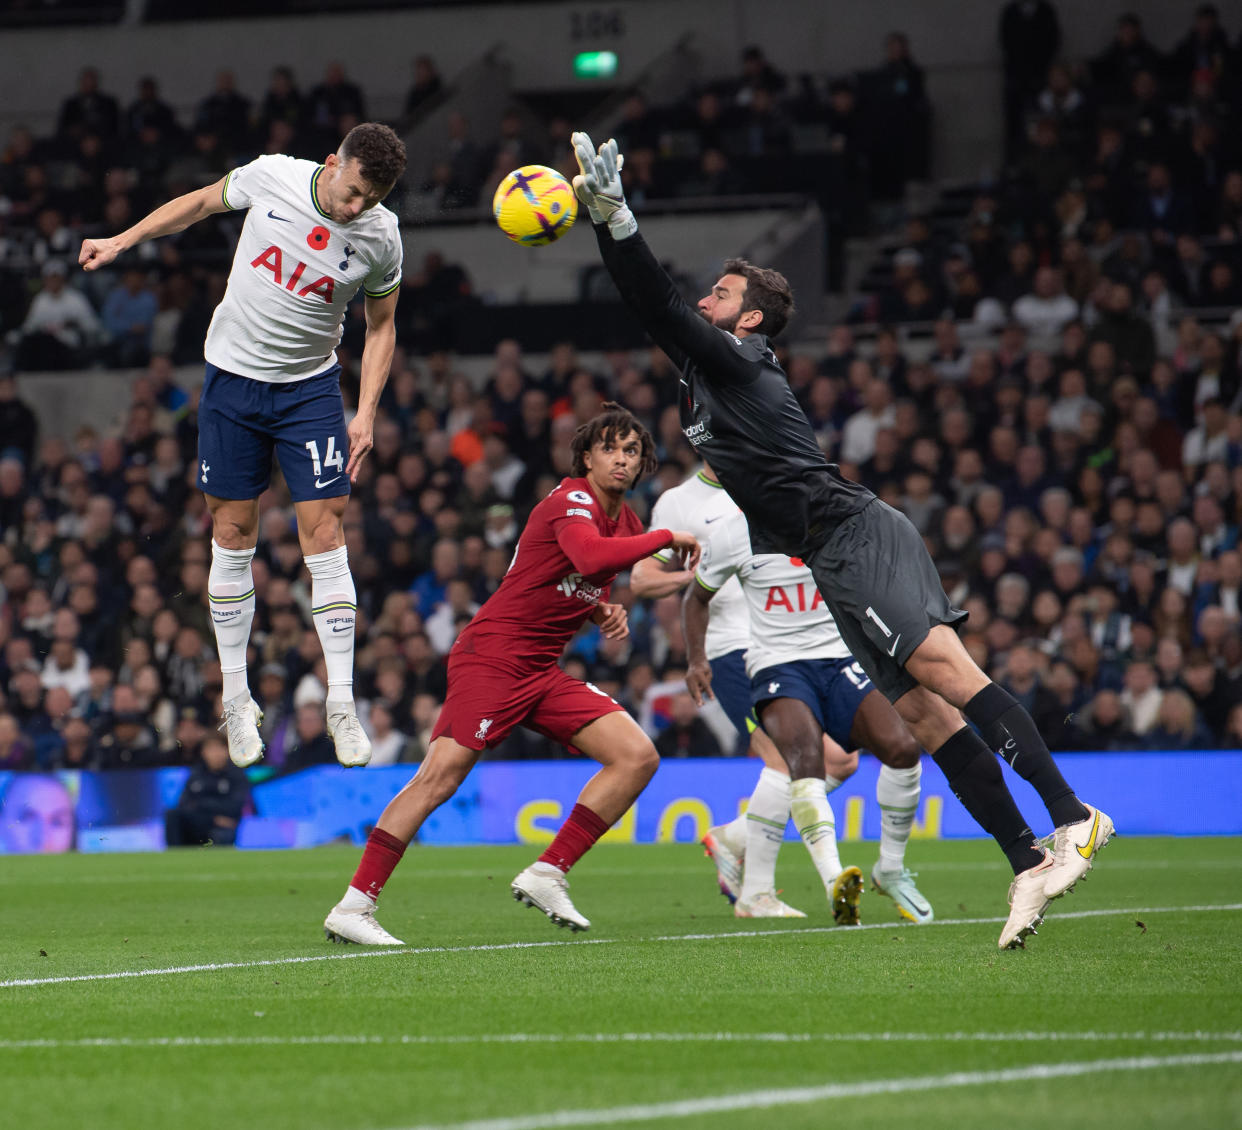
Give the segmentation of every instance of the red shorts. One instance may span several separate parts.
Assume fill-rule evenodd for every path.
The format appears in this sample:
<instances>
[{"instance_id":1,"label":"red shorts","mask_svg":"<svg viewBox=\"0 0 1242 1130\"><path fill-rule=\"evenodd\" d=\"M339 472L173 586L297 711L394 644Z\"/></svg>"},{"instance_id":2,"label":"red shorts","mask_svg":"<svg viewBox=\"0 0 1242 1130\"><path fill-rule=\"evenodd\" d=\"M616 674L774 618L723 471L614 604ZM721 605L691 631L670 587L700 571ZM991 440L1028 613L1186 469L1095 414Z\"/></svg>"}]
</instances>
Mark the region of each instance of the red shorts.
<instances>
[{"instance_id":1,"label":"red shorts","mask_svg":"<svg viewBox=\"0 0 1242 1130\"><path fill-rule=\"evenodd\" d=\"M567 746L574 735L587 724L607 714L625 709L619 703L590 683L584 683L554 666L531 672L515 672L477 654L450 655L448 666L449 691L432 734L432 741L444 734L469 749L481 750L501 742L519 723Z\"/></svg>"}]
</instances>

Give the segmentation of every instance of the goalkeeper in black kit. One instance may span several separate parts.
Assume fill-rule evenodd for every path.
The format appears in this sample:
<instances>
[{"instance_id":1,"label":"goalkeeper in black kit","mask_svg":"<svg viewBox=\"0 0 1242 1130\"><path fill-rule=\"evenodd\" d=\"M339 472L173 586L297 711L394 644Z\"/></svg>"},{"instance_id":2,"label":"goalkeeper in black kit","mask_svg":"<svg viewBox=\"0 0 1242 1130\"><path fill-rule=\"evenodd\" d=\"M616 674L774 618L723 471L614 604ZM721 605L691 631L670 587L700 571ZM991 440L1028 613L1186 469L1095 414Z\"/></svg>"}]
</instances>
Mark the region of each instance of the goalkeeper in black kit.
<instances>
[{"instance_id":1,"label":"goalkeeper in black kit","mask_svg":"<svg viewBox=\"0 0 1242 1130\"><path fill-rule=\"evenodd\" d=\"M975 664L956 633L968 614L951 605L921 537L909 520L827 462L769 344L793 313L793 296L782 274L731 259L710 292L691 309L651 253L625 200L620 176L623 160L613 139L596 148L585 133L571 138L581 173L574 178L575 192L590 214L605 264L628 307L680 371L679 401L682 430L748 519L753 551L800 557L808 566L852 653L932 756L967 811L1002 848L1016 875L1009 890L1010 913L998 941L1001 949L1023 947L1052 901L1069 891L1092 867L1095 856L1115 832L1108 815L1081 802L1066 782L1028 712ZM1056 829L1051 853L1037 840L1006 787L997 754L1036 789ZM786 751L794 786L824 776L821 748Z\"/></svg>"}]
</instances>

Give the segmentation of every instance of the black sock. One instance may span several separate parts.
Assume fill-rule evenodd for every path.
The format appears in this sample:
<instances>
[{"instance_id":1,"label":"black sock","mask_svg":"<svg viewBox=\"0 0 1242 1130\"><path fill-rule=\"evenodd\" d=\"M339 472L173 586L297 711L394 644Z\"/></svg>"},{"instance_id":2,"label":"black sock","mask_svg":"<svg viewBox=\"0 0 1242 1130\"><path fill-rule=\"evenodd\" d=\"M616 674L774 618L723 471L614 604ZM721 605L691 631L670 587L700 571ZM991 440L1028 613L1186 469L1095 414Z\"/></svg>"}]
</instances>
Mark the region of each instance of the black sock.
<instances>
[{"instance_id":1,"label":"black sock","mask_svg":"<svg viewBox=\"0 0 1242 1130\"><path fill-rule=\"evenodd\" d=\"M995 683L990 683L966 703L964 712L996 754L1006 760L1018 775L1032 784L1045 804L1053 824L1057 827L1087 819L1088 813L1056 765L1031 716L1009 693Z\"/></svg>"},{"instance_id":2,"label":"black sock","mask_svg":"<svg viewBox=\"0 0 1242 1130\"><path fill-rule=\"evenodd\" d=\"M1006 785L995 757L978 735L965 725L931 755L946 777L954 793L977 823L997 841L1016 874L1039 864L1045 855L1038 847L1036 838L1024 819Z\"/></svg>"}]
</instances>

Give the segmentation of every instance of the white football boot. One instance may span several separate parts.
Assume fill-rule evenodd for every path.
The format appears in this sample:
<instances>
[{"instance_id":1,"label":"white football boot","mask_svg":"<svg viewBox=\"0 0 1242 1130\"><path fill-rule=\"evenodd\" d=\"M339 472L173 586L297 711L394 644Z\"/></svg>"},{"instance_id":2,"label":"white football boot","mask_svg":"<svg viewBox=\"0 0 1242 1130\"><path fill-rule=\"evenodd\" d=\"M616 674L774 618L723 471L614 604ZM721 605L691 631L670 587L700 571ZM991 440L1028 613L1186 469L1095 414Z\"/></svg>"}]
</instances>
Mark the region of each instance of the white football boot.
<instances>
[{"instance_id":1,"label":"white football boot","mask_svg":"<svg viewBox=\"0 0 1242 1130\"><path fill-rule=\"evenodd\" d=\"M844 926L858 925L860 921L860 899L864 889L863 877L860 869L854 865L843 869L834 880L831 899L833 916L837 925Z\"/></svg>"},{"instance_id":2,"label":"white football boot","mask_svg":"<svg viewBox=\"0 0 1242 1130\"><path fill-rule=\"evenodd\" d=\"M529 907L533 906L543 911L555 925L569 927L573 932L589 930L591 922L577 911L568 895L568 881L564 874L550 865L535 871L536 864L523 870L511 883L513 898Z\"/></svg>"},{"instance_id":3,"label":"white football boot","mask_svg":"<svg viewBox=\"0 0 1242 1130\"><path fill-rule=\"evenodd\" d=\"M324 922L325 937L332 943L352 943L375 946L404 946L404 942L388 933L376 920L374 903L360 909L346 909L339 902L330 912Z\"/></svg>"},{"instance_id":4,"label":"white football boot","mask_svg":"<svg viewBox=\"0 0 1242 1130\"><path fill-rule=\"evenodd\" d=\"M1106 814L1086 804L1088 815L1083 821L1058 827L1053 836L1053 865L1045 877L1044 894L1047 899L1052 900L1068 892L1092 869L1094 858L1115 833L1113 820Z\"/></svg>"},{"instance_id":5,"label":"white football boot","mask_svg":"<svg viewBox=\"0 0 1242 1130\"><path fill-rule=\"evenodd\" d=\"M998 943L1000 949L1025 948L1025 937L1036 934L1050 900L1044 893L1045 882L1054 864L1054 857L1045 851L1045 858L1040 864L1016 875L1009 888L1008 899L1011 908L1009 916L1002 930Z\"/></svg>"},{"instance_id":6,"label":"white football boot","mask_svg":"<svg viewBox=\"0 0 1242 1130\"><path fill-rule=\"evenodd\" d=\"M900 917L915 924L931 923L934 919L934 913L930 903L917 888L914 882L914 874L907 869L882 870L877 862L870 875L872 890L893 900Z\"/></svg>"},{"instance_id":7,"label":"white football boot","mask_svg":"<svg viewBox=\"0 0 1242 1130\"><path fill-rule=\"evenodd\" d=\"M338 703L328 702L326 706L327 730L334 743L337 760L345 767L360 767L368 764L372 753L372 746L358 718L354 702Z\"/></svg>"},{"instance_id":8,"label":"white football boot","mask_svg":"<svg viewBox=\"0 0 1242 1130\"><path fill-rule=\"evenodd\" d=\"M748 898L739 898L734 905L735 918L806 918L806 914L783 902L774 891L767 891Z\"/></svg>"},{"instance_id":9,"label":"white football boot","mask_svg":"<svg viewBox=\"0 0 1242 1130\"><path fill-rule=\"evenodd\" d=\"M736 903L741 894L743 879L744 856L732 851L725 842L721 827L712 827L702 840L705 853L715 863L720 891L731 903Z\"/></svg>"},{"instance_id":10,"label":"white football boot","mask_svg":"<svg viewBox=\"0 0 1242 1130\"><path fill-rule=\"evenodd\" d=\"M236 766L245 768L254 764L262 758L265 748L258 726L264 714L247 690L224 703L224 720L217 729L226 734L230 758Z\"/></svg>"}]
</instances>

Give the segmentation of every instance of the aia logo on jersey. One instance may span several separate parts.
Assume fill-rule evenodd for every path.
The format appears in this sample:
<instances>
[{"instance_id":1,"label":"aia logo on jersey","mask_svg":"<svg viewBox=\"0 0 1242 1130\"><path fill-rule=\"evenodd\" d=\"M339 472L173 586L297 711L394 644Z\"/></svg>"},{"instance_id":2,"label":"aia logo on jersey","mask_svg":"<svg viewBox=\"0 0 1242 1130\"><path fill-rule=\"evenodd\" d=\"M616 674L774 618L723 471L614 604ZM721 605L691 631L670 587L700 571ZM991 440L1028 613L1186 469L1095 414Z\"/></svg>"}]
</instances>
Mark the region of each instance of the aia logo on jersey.
<instances>
[{"instance_id":1,"label":"aia logo on jersey","mask_svg":"<svg viewBox=\"0 0 1242 1130\"><path fill-rule=\"evenodd\" d=\"M770 586L764 609L764 613L780 608L790 613L813 611L825 603L821 594L816 586L810 586L813 596L808 605L805 582L800 582L795 586L784 587L780 586Z\"/></svg>"},{"instance_id":2,"label":"aia logo on jersey","mask_svg":"<svg viewBox=\"0 0 1242 1130\"><path fill-rule=\"evenodd\" d=\"M249 264L257 270L270 272L274 283L301 298L316 296L323 299L324 303L331 303L334 295L335 280L328 276L321 276L303 284L303 277L308 265L297 260L286 277L284 267L284 256L280 247L272 244Z\"/></svg>"}]
</instances>

